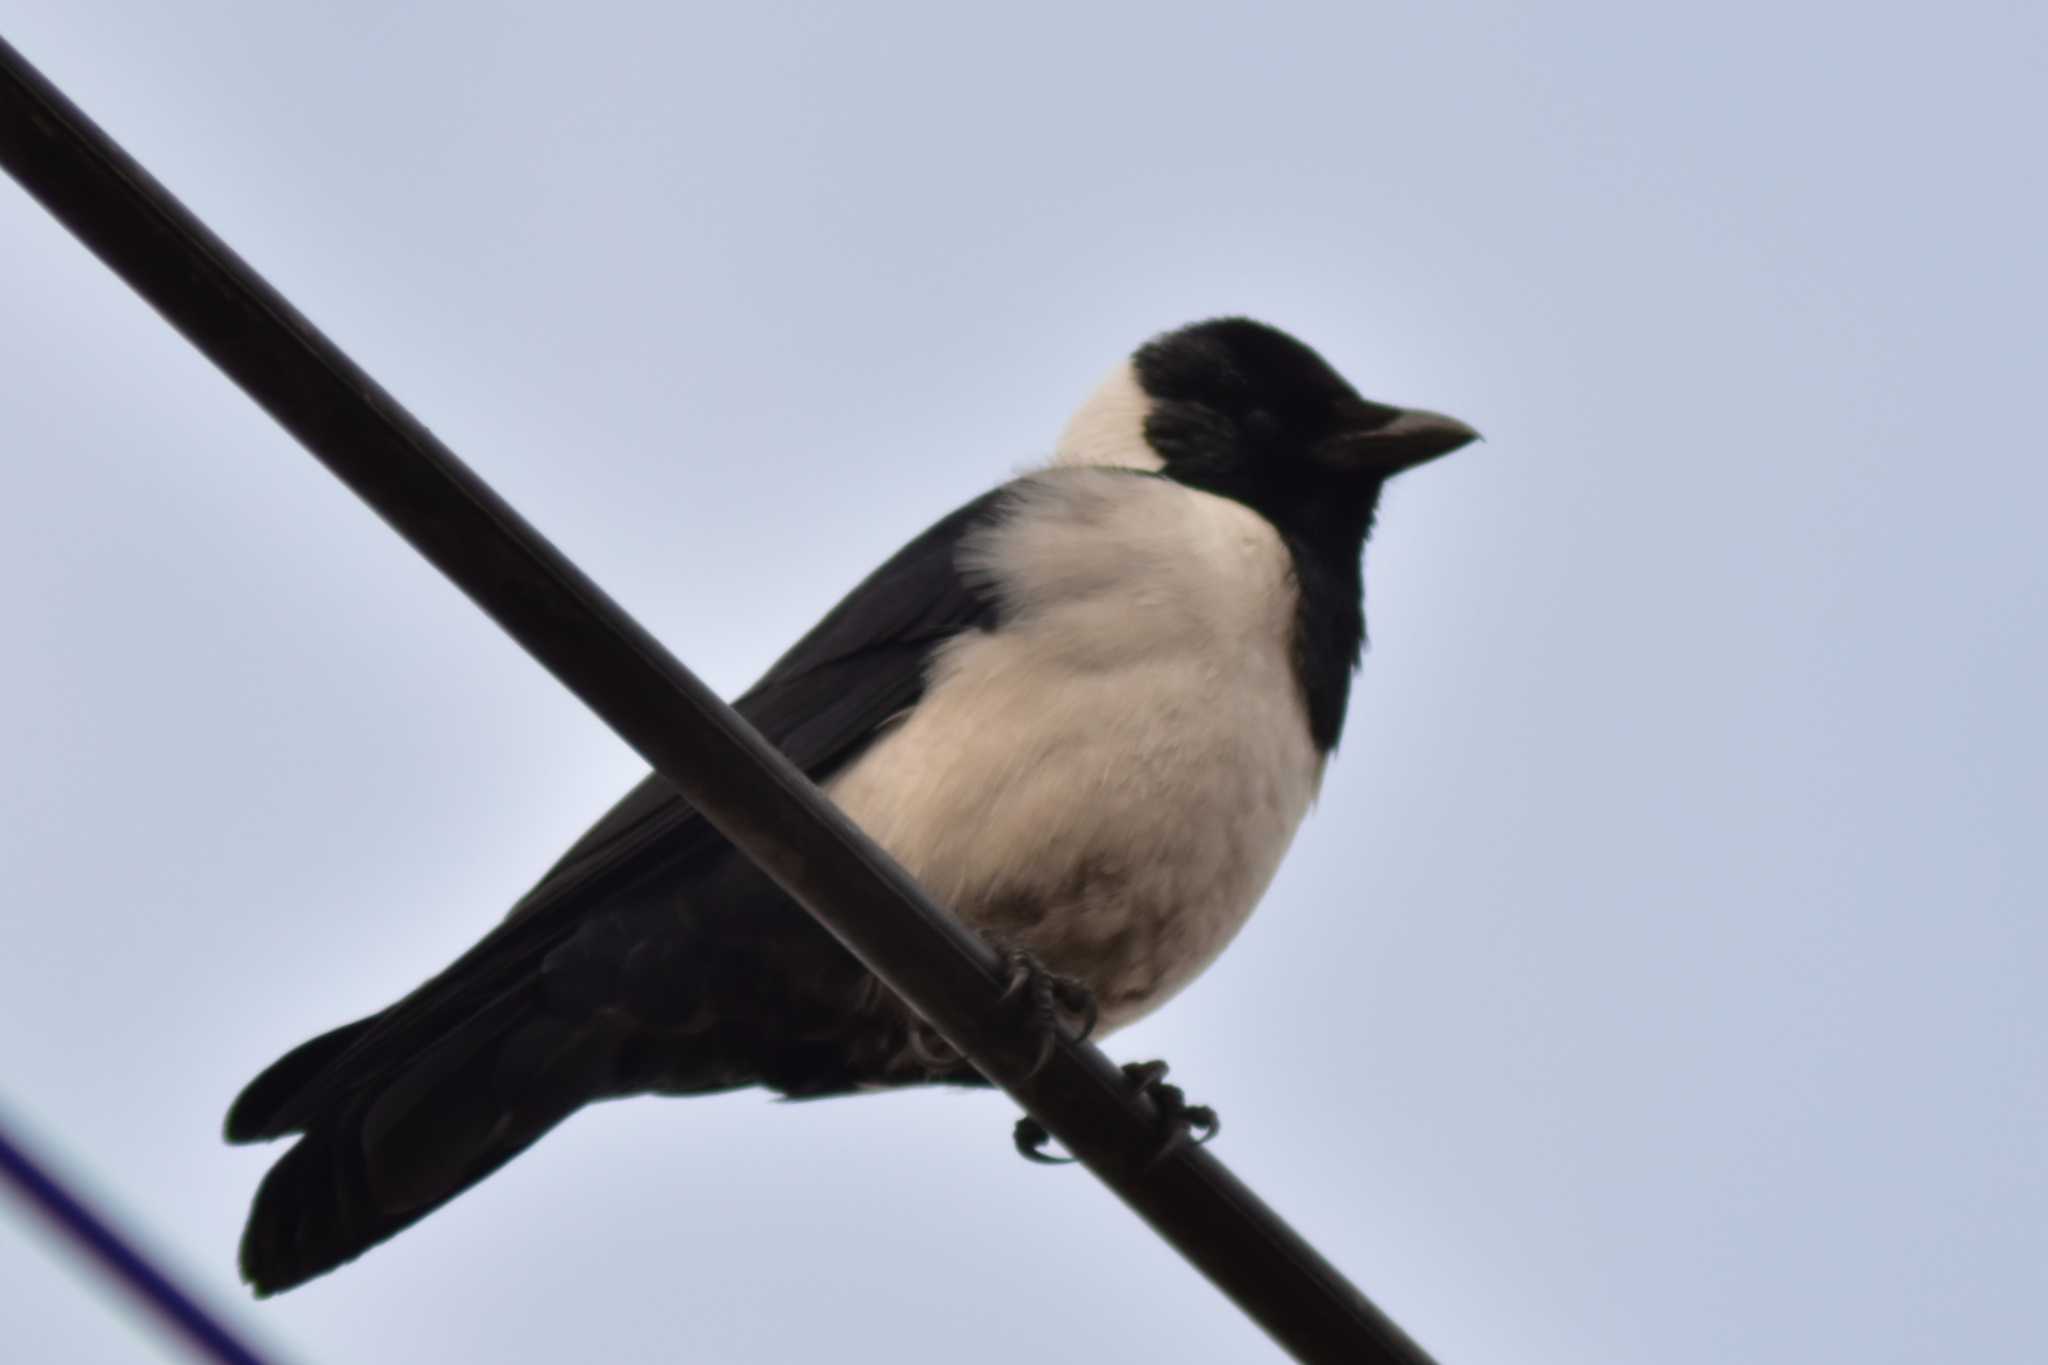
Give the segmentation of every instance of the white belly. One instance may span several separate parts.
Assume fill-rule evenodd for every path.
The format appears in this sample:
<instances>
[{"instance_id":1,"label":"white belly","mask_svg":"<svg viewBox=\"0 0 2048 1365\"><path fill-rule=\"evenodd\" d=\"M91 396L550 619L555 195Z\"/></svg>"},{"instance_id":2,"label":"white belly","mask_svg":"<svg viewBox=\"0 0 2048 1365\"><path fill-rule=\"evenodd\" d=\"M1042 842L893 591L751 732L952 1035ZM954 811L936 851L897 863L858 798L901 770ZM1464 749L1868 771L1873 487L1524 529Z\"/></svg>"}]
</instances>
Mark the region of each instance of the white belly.
<instances>
[{"instance_id":1,"label":"white belly","mask_svg":"<svg viewBox=\"0 0 2048 1365\"><path fill-rule=\"evenodd\" d=\"M1201 971L1237 932L1266 887L1317 789L1321 772L1291 660L1295 596L1290 557L1271 526L1244 506L1164 480L1099 469L1052 469L1020 483L1007 516L963 548L962 566L997 587L1001 628L959 637L935 661L924 700L829 786L839 804L961 919L1095 989L1106 1029L1129 1021L1161 1003Z\"/></svg>"}]
</instances>

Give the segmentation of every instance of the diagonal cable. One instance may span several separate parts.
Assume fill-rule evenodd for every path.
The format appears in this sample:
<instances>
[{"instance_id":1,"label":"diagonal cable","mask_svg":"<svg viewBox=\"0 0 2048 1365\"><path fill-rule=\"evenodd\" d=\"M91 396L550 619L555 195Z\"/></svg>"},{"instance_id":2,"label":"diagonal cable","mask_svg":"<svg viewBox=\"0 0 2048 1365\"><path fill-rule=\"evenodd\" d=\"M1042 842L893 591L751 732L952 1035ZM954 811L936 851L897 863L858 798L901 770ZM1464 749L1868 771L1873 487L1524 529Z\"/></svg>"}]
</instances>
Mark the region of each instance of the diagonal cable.
<instances>
[{"instance_id":1,"label":"diagonal cable","mask_svg":"<svg viewBox=\"0 0 2048 1365\"><path fill-rule=\"evenodd\" d=\"M263 1358L242 1340L235 1331L142 1251L133 1241L71 1189L0 1124L0 1183L6 1184L153 1313L168 1333L182 1340L193 1354L221 1365L263 1365Z\"/></svg>"}]
</instances>

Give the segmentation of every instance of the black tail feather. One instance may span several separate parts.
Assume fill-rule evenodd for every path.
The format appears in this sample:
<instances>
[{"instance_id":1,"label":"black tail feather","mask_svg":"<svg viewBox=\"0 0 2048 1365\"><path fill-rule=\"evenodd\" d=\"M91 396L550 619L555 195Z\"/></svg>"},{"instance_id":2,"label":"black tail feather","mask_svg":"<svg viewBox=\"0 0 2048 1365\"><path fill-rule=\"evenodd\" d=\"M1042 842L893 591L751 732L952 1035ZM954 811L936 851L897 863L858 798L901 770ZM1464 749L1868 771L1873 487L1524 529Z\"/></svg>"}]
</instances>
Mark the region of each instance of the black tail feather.
<instances>
[{"instance_id":1,"label":"black tail feather","mask_svg":"<svg viewBox=\"0 0 2048 1365\"><path fill-rule=\"evenodd\" d=\"M869 981L857 963L822 934L792 939L804 955L781 975L727 971L733 952L679 967L674 906L651 901L565 929L538 921L517 921L388 1010L305 1043L275 1062L234 1101L226 1124L232 1142L303 1134L261 1181L241 1246L242 1274L261 1296L282 1291L342 1264L409 1226L496 1170L585 1103L632 1093L699 1093L764 1082L791 1094L850 1089L868 1074L842 1040L811 1036L815 1018L858 1015ZM807 987L827 1002L804 1011L776 1005L786 975L800 970ZM762 902L733 892L717 902L747 909Z\"/></svg>"},{"instance_id":2,"label":"black tail feather","mask_svg":"<svg viewBox=\"0 0 2048 1365\"><path fill-rule=\"evenodd\" d=\"M496 1001L463 1028L420 1050L414 1062L385 1080L331 1087L323 1083L325 1111L304 1125L304 1136L269 1171L258 1191L241 1246L241 1271L260 1296L282 1291L342 1264L405 1228L486 1177L610 1085L616 1038L600 1025L563 1021L539 1009L539 991L526 989Z\"/></svg>"},{"instance_id":3,"label":"black tail feather","mask_svg":"<svg viewBox=\"0 0 2048 1365\"><path fill-rule=\"evenodd\" d=\"M275 1139L301 1130L302 1122L292 1121L302 1107L292 1104L382 1017L374 1015L321 1034L284 1054L248 1084L232 1104L225 1121L225 1137L232 1144Z\"/></svg>"},{"instance_id":4,"label":"black tail feather","mask_svg":"<svg viewBox=\"0 0 2048 1365\"><path fill-rule=\"evenodd\" d=\"M445 1173L439 1184L396 1191L406 1202L388 1207L373 1191L373 1177L361 1147L361 1115L352 1113L314 1127L268 1172L259 1189L240 1247L240 1272L260 1298L287 1290L345 1263L422 1219L498 1169L574 1111L570 1106L545 1112L506 1114L481 1140L431 1149L432 1168Z\"/></svg>"}]
</instances>

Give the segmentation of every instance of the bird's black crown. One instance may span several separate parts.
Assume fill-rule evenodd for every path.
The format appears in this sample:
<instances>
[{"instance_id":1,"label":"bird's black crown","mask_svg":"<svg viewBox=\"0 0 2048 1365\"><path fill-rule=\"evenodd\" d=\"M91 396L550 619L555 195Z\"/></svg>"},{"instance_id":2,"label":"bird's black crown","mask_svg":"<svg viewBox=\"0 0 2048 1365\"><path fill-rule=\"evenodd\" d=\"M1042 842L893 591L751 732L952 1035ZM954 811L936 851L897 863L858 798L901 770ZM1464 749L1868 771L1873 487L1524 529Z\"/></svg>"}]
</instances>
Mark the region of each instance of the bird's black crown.
<instances>
[{"instance_id":1,"label":"bird's black crown","mask_svg":"<svg viewBox=\"0 0 2048 1365\"><path fill-rule=\"evenodd\" d=\"M1311 347L1275 328L1243 317L1228 317L1191 325L1148 342L1132 359L1139 384L1153 403L1144 434L1175 477L1235 494L1248 478L1279 492L1286 487L1335 493L1343 485L1372 491L1391 474L1454 450L1477 437L1475 432L1455 419L1366 400Z\"/></svg>"}]
</instances>

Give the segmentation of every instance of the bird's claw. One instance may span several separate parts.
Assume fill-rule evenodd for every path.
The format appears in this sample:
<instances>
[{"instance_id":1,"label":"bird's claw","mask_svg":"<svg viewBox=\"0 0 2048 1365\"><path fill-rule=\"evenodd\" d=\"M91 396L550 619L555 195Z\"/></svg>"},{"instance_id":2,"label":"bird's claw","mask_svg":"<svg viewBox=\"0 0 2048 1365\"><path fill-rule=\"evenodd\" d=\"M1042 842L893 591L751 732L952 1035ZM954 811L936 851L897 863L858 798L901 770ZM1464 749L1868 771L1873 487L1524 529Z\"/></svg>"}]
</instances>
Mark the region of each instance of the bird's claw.
<instances>
[{"instance_id":1,"label":"bird's claw","mask_svg":"<svg viewBox=\"0 0 2048 1365\"><path fill-rule=\"evenodd\" d=\"M912 1017L905 1038L905 1048L916 1062L930 1074L936 1076L953 1071L965 1060L959 1050L939 1032L920 1017Z\"/></svg>"},{"instance_id":2,"label":"bird's claw","mask_svg":"<svg viewBox=\"0 0 2048 1365\"><path fill-rule=\"evenodd\" d=\"M1031 1023L1038 1036L1039 1048L1029 1073L1034 1075L1047 1064L1061 1037L1062 1025L1075 1042L1085 1042L1095 1030L1100 1013L1093 991L1077 979L1051 972L1027 952L1013 948L1004 950L1004 959L1010 973L1003 1000L1021 999L1026 1003Z\"/></svg>"},{"instance_id":3,"label":"bird's claw","mask_svg":"<svg viewBox=\"0 0 2048 1365\"><path fill-rule=\"evenodd\" d=\"M1123 1064L1122 1071L1133 1089L1150 1099L1158 1115L1159 1144L1145 1161L1145 1170L1156 1166L1186 1145L1204 1145L1220 1132L1220 1119L1212 1107L1188 1104L1181 1088L1166 1082L1167 1063L1156 1061ZM1017 1149L1026 1159L1042 1164L1071 1164L1076 1158L1052 1155L1045 1150L1052 1138L1046 1127L1028 1114L1018 1120L1012 1136Z\"/></svg>"},{"instance_id":4,"label":"bird's claw","mask_svg":"<svg viewBox=\"0 0 2048 1365\"><path fill-rule=\"evenodd\" d=\"M1050 1154L1045 1149L1052 1139L1049 1131L1033 1117L1026 1115L1018 1120L1013 1131L1013 1140L1019 1153L1028 1160L1041 1164L1071 1164L1077 1159Z\"/></svg>"},{"instance_id":5,"label":"bird's claw","mask_svg":"<svg viewBox=\"0 0 2048 1365\"><path fill-rule=\"evenodd\" d=\"M1183 1089L1164 1080L1169 1068L1165 1061L1156 1060L1140 1063L1125 1063L1122 1069L1132 1088L1150 1098L1158 1115L1159 1144L1147 1161L1147 1169L1157 1165L1186 1145L1204 1145L1220 1133L1220 1118L1210 1106L1187 1104Z\"/></svg>"},{"instance_id":6,"label":"bird's claw","mask_svg":"<svg viewBox=\"0 0 2048 1365\"><path fill-rule=\"evenodd\" d=\"M1036 1075L1050 1059L1064 1032L1076 1042L1086 1041L1097 1025L1098 1011L1093 993L1079 980L1050 971L1028 953L1015 949L1003 949L1003 959L1009 975L1001 1001L1023 1001L1038 1047L1028 1074ZM957 1048L926 1021L912 1017L905 1038L905 1048L918 1065L935 1076L953 1071L966 1060Z\"/></svg>"}]
</instances>

